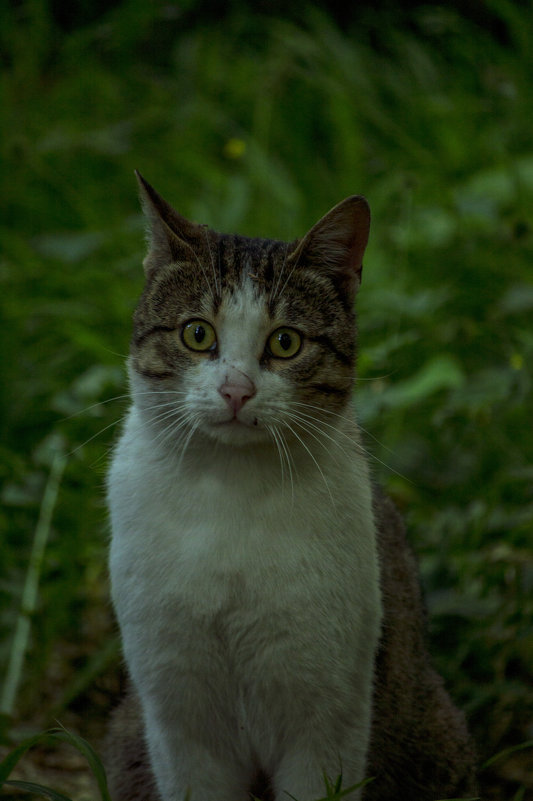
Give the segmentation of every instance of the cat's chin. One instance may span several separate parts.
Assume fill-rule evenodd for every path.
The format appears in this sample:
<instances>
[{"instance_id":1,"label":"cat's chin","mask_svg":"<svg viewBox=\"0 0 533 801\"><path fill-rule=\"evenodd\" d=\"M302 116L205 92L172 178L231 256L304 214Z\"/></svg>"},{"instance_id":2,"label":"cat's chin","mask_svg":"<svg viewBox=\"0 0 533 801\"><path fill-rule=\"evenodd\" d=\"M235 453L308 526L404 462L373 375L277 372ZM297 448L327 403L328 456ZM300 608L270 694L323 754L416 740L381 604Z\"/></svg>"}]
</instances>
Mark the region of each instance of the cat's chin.
<instances>
[{"instance_id":1,"label":"cat's chin","mask_svg":"<svg viewBox=\"0 0 533 801\"><path fill-rule=\"evenodd\" d=\"M243 446L252 445L264 441L268 439L268 432L262 427L258 425L250 425L235 419L229 421L208 424L201 430L211 438L221 443L232 446Z\"/></svg>"}]
</instances>

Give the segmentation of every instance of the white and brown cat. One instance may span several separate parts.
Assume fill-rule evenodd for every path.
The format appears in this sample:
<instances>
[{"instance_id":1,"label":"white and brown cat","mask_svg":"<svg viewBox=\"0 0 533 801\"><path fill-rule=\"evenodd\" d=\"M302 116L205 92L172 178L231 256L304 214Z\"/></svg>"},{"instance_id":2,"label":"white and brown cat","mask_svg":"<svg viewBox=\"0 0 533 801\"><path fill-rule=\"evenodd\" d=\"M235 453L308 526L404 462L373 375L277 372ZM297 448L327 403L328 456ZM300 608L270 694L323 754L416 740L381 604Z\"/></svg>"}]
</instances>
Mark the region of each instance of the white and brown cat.
<instances>
[{"instance_id":1,"label":"white and brown cat","mask_svg":"<svg viewBox=\"0 0 533 801\"><path fill-rule=\"evenodd\" d=\"M370 212L363 197L348 197L322 218L303 239L290 243L220 234L180 217L139 175L143 206L149 221L149 251L145 260L146 286L135 315L129 367L132 405L112 462L108 491L112 525L110 564L113 597L132 689L114 715L109 738L108 768L114 801L247 801L252 790L264 798L315 801L325 795L324 775L348 788L374 776L373 781L348 797L368 801L424 801L475 794L474 759L462 716L453 705L428 660L416 567L394 506L373 486L360 436L350 405L355 376L356 328L353 309L369 232Z\"/></svg>"}]
</instances>

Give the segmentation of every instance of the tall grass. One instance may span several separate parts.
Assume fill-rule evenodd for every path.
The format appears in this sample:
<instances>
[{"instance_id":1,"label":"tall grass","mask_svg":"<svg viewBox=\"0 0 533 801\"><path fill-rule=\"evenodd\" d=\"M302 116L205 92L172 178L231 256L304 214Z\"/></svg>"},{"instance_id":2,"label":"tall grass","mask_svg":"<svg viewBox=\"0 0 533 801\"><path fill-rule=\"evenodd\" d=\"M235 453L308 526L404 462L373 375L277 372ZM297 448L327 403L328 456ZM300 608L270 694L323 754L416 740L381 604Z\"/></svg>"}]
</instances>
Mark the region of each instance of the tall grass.
<instances>
[{"instance_id":1,"label":"tall grass","mask_svg":"<svg viewBox=\"0 0 533 801\"><path fill-rule=\"evenodd\" d=\"M531 142L533 8L501 0L486 4L500 22L501 38L461 18L451 6L420 7L401 31L369 11L366 25L342 31L320 10L311 8L301 24L237 9L221 24L182 25L177 5L127 0L89 25L62 34L45 0L30 0L6 9L0 34L5 66L2 82L2 202L0 280L1 428L0 663L8 665L35 527L51 467L50 444L58 440L68 457L43 557L37 606L32 614L28 656L6 731L14 736L23 724L49 726L51 710L75 716L96 688L105 695L117 658L108 608L105 566L107 527L102 490L108 451L125 406L123 360L128 348L129 319L141 285L142 226L132 174L136 167L184 214L223 230L284 238L300 235L333 204L352 192L366 193L373 210L373 227L359 300L360 356L356 400L377 472L404 512L421 561L436 661L470 718L484 758L527 739L532 717L533 517L533 433L531 427L533 150Z\"/></svg>"}]
</instances>

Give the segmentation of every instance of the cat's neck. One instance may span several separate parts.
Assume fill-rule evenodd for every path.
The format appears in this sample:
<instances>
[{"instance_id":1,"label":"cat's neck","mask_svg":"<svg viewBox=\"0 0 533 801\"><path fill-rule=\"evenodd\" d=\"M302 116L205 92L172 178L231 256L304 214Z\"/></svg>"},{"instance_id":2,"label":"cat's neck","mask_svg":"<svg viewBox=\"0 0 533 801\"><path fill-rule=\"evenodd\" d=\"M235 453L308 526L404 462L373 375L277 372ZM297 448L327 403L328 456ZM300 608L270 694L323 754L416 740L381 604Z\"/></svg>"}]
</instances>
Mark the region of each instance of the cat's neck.
<instances>
[{"instance_id":1,"label":"cat's neck","mask_svg":"<svg viewBox=\"0 0 533 801\"><path fill-rule=\"evenodd\" d=\"M367 474L366 458L359 440L359 432L349 413L339 418L335 426L331 425L326 439L302 434L298 438L278 440L267 438L245 444L224 444L197 429L187 442L174 444L172 440L153 438L142 411L133 404L128 425L129 440L134 450L145 458L150 452L152 464L162 473L176 477L191 484L208 481L228 487L255 487L256 492L268 495L279 492L281 488L293 495L299 487L304 487L307 493L312 486L329 495L355 471L361 478Z\"/></svg>"}]
</instances>

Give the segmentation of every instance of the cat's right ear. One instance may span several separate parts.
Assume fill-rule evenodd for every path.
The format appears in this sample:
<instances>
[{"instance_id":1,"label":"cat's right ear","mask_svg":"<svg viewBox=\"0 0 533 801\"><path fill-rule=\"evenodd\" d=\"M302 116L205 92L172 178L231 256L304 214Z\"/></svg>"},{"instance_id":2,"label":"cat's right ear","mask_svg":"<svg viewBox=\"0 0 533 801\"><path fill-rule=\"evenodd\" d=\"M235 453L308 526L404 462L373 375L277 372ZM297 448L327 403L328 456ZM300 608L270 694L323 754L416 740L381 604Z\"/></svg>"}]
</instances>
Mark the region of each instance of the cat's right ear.
<instances>
[{"instance_id":1,"label":"cat's right ear","mask_svg":"<svg viewBox=\"0 0 533 801\"><path fill-rule=\"evenodd\" d=\"M147 276L152 273L168 265L190 257L203 245L206 235L205 227L192 223L173 209L142 176L139 172L135 171L139 187L139 191L142 208L148 222L147 238L148 242L148 252L143 262L144 271Z\"/></svg>"},{"instance_id":2,"label":"cat's right ear","mask_svg":"<svg viewBox=\"0 0 533 801\"><path fill-rule=\"evenodd\" d=\"M361 282L363 256L368 242L370 223L370 208L365 198L361 196L351 196L340 202L318 221L298 244L295 250L289 257L295 264L307 262L329 274L337 281L352 301Z\"/></svg>"}]
</instances>

